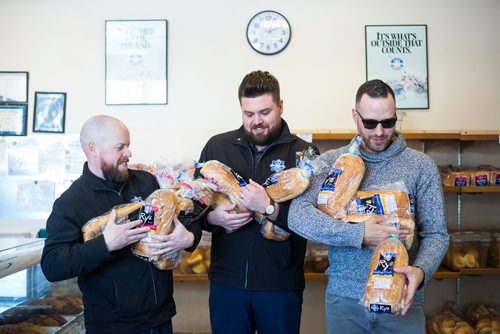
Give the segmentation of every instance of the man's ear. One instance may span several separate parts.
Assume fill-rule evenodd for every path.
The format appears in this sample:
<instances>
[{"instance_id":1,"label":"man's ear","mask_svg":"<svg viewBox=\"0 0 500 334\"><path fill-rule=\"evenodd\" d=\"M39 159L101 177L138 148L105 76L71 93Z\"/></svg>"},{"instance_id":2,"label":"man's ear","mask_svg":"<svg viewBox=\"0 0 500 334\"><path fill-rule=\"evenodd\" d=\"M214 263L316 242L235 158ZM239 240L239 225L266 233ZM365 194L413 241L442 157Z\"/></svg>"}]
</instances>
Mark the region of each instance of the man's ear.
<instances>
[{"instance_id":1,"label":"man's ear","mask_svg":"<svg viewBox=\"0 0 500 334\"><path fill-rule=\"evenodd\" d=\"M91 141L90 140L87 144L87 149L90 155L96 156L98 153L98 148L95 142Z\"/></svg>"}]
</instances>

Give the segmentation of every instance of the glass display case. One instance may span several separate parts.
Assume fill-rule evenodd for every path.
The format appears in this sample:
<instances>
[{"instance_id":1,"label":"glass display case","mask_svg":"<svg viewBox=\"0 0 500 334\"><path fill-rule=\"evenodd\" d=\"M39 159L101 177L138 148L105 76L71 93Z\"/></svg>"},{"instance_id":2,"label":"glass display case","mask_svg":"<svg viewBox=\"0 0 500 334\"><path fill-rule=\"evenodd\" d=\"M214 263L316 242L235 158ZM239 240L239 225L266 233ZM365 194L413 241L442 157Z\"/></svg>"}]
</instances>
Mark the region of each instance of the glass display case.
<instances>
[{"instance_id":1,"label":"glass display case","mask_svg":"<svg viewBox=\"0 0 500 334\"><path fill-rule=\"evenodd\" d=\"M0 238L0 334L7 333L45 333L50 334L54 333L75 334L84 332L83 319L83 310L81 294L74 279L53 283L47 281L43 274L39 264L44 244L44 239L20 238Z\"/></svg>"}]
</instances>

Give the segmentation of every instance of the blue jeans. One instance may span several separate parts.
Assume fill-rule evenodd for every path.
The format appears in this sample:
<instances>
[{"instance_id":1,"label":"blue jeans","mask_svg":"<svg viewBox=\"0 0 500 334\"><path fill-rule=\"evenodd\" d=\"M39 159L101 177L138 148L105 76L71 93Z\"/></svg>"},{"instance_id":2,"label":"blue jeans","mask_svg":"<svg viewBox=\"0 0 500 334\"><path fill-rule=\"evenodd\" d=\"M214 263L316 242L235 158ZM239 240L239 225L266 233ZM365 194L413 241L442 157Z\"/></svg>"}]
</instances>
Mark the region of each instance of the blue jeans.
<instances>
[{"instance_id":1,"label":"blue jeans","mask_svg":"<svg viewBox=\"0 0 500 334\"><path fill-rule=\"evenodd\" d=\"M131 333L134 334L173 334L172 323L171 319L168 321L158 326L138 331Z\"/></svg>"},{"instance_id":2,"label":"blue jeans","mask_svg":"<svg viewBox=\"0 0 500 334\"><path fill-rule=\"evenodd\" d=\"M368 333L373 334L391 333L406 334L425 334L425 319L423 297L419 297L415 296L413 302L405 316L397 316L385 314L380 314L368 313L360 303L355 299L334 296L326 293L326 325L328 334L341 334L345 333L354 334Z\"/></svg>"},{"instance_id":3,"label":"blue jeans","mask_svg":"<svg viewBox=\"0 0 500 334\"><path fill-rule=\"evenodd\" d=\"M252 334L256 331L260 334L299 334L300 330L300 325L302 302L302 291L253 291L234 288L219 284L211 283L209 301L211 325L213 334Z\"/></svg>"}]
</instances>

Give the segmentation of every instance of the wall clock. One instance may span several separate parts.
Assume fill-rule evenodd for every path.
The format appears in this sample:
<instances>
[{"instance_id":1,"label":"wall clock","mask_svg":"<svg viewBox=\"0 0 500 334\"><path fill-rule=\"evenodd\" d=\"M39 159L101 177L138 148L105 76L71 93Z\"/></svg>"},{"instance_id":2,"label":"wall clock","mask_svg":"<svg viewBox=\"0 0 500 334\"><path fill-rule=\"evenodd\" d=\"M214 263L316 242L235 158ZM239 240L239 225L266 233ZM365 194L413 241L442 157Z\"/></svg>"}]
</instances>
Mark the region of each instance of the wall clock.
<instances>
[{"instance_id":1,"label":"wall clock","mask_svg":"<svg viewBox=\"0 0 500 334\"><path fill-rule=\"evenodd\" d=\"M265 10L254 15L250 20L248 24L246 33L248 42L254 50L264 55L274 55L284 50L290 42L291 34L291 28L289 23L283 15L275 11L269 10Z\"/></svg>"}]
</instances>

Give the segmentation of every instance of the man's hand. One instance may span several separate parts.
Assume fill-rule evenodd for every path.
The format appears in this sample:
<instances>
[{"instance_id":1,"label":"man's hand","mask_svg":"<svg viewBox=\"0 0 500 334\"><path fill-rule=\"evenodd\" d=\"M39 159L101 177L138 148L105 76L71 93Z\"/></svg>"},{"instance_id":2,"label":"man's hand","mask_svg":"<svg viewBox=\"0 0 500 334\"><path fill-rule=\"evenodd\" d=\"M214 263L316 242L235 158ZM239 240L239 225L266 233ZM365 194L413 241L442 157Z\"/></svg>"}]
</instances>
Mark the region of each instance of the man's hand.
<instances>
[{"instance_id":1,"label":"man's hand","mask_svg":"<svg viewBox=\"0 0 500 334\"><path fill-rule=\"evenodd\" d=\"M249 211L262 213L266 206L269 205L270 201L269 197L264 187L250 179L248 184L245 186L240 188L239 199L239 203L246 207Z\"/></svg>"},{"instance_id":2,"label":"man's hand","mask_svg":"<svg viewBox=\"0 0 500 334\"><path fill-rule=\"evenodd\" d=\"M406 275L407 281L407 289L403 307L401 314L403 316L406 314L413 301L414 294L424 278L424 273L422 269L417 267L409 266L404 266L402 267L395 267L394 272Z\"/></svg>"},{"instance_id":3,"label":"man's hand","mask_svg":"<svg viewBox=\"0 0 500 334\"><path fill-rule=\"evenodd\" d=\"M207 219L209 224L223 227L227 232L231 232L235 231L246 224L252 220L252 215L250 212L238 213L235 212L235 204L229 205L221 205L217 207L212 211L208 214Z\"/></svg>"},{"instance_id":4,"label":"man's hand","mask_svg":"<svg viewBox=\"0 0 500 334\"><path fill-rule=\"evenodd\" d=\"M116 215L116 211L113 209L103 232L104 239L109 252L121 249L125 247L138 241L144 237L146 237L149 231L149 227L136 228L136 226L142 223L142 220L128 221L125 223L119 225L115 223Z\"/></svg>"},{"instance_id":5,"label":"man's hand","mask_svg":"<svg viewBox=\"0 0 500 334\"><path fill-rule=\"evenodd\" d=\"M387 220L387 216L381 215L375 215L364 222L365 228L363 240L363 244L367 246L376 246L383 241L387 239L392 235L397 235L398 231L398 228L394 226L388 226L383 223Z\"/></svg>"},{"instance_id":6,"label":"man's hand","mask_svg":"<svg viewBox=\"0 0 500 334\"><path fill-rule=\"evenodd\" d=\"M179 251L190 247L193 245L195 238L193 234L189 231L186 228L178 219L176 216L173 220L174 225L174 229L171 234L165 235L159 235L155 234L151 235L152 242L147 244L151 248L155 250L151 252L151 255L162 257L171 255Z\"/></svg>"}]
</instances>

